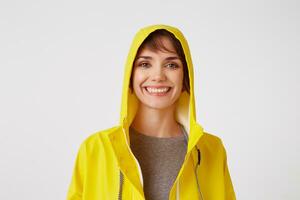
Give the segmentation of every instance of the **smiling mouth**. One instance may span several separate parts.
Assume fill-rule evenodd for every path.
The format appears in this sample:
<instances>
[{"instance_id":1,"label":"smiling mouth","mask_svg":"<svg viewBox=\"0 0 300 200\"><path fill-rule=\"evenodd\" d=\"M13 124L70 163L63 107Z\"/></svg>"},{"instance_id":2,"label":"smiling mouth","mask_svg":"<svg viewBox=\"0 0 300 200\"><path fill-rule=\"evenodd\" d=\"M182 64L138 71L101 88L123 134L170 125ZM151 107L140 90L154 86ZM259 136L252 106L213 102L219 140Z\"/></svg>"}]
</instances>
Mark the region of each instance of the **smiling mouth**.
<instances>
[{"instance_id":1,"label":"smiling mouth","mask_svg":"<svg viewBox=\"0 0 300 200\"><path fill-rule=\"evenodd\" d=\"M163 96L167 94L171 89L171 87L162 87L158 88L150 87L144 87L148 94L156 96Z\"/></svg>"}]
</instances>

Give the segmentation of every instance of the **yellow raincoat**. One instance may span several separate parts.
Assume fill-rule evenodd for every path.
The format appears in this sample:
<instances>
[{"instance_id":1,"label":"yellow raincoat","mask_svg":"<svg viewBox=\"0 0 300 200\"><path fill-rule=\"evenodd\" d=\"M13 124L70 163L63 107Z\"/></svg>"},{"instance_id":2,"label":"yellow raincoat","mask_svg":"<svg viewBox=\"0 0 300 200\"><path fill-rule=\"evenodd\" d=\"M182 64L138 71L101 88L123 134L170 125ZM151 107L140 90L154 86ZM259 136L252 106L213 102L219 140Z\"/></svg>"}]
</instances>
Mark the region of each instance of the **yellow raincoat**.
<instances>
[{"instance_id":1,"label":"yellow raincoat","mask_svg":"<svg viewBox=\"0 0 300 200\"><path fill-rule=\"evenodd\" d=\"M184 161L175 181L174 182L169 194L169 200L174 200L178 199L183 200L236 200L235 194L229 172L227 162L226 151L220 138L204 131L200 124L196 123L196 117L194 93L194 81L193 66L189 49L188 44L182 33L176 27L160 24L145 27L139 30L135 36L130 49L126 62L123 86L120 119L120 123L116 126L92 134L84 140L79 149L72 177L67 196L67 200L144 200L143 185L143 179L140 166L130 148L129 127L133 120L137 110L138 100L134 93L131 93L129 87L131 71L137 50L145 38L152 32L157 29L165 29L174 34L177 39L181 42L186 58L189 73L190 87L190 95L185 90L179 98L176 109L176 120L183 125L188 135L188 141L187 152Z\"/></svg>"}]
</instances>

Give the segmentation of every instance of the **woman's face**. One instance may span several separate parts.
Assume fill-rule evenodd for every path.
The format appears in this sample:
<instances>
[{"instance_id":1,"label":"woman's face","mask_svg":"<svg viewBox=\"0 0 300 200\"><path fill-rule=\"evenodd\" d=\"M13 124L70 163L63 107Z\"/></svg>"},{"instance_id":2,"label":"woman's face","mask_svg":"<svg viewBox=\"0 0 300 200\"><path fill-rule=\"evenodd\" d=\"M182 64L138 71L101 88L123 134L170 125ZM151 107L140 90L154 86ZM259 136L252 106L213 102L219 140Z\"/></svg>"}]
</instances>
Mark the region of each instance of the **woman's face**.
<instances>
[{"instance_id":1,"label":"woman's face","mask_svg":"<svg viewBox=\"0 0 300 200\"><path fill-rule=\"evenodd\" d=\"M162 109L167 108L173 105L179 97L182 91L183 83L183 65L181 61L176 53L161 51L153 52L149 48L145 47L137 54L134 64L133 69L133 89L140 102L145 106L157 109ZM175 52L175 50L168 38L164 37L163 36L162 41L165 47L170 50Z\"/></svg>"}]
</instances>

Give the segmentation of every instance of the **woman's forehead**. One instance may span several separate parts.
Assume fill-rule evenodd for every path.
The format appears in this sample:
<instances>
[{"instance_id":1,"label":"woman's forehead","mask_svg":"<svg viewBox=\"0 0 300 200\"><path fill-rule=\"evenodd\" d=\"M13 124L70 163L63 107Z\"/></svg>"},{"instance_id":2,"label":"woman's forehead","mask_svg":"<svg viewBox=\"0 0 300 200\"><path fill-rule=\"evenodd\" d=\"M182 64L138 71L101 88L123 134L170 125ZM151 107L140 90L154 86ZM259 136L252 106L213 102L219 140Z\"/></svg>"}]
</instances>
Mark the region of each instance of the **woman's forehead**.
<instances>
[{"instance_id":1,"label":"woman's forehead","mask_svg":"<svg viewBox=\"0 0 300 200\"><path fill-rule=\"evenodd\" d=\"M149 48L143 48L136 56L135 60L143 59L144 60L152 60L162 58L165 60L173 60L180 59L176 52L172 52L163 50L155 50L155 51Z\"/></svg>"},{"instance_id":2,"label":"woman's forehead","mask_svg":"<svg viewBox=\"0 0 300 200\"><path fill-rule=\"evenodd\" d=\"M148 48L143 48L136 57L135 60L141 59L145 59L150 60L155 59L157 57L161 57L168 58L168 60L177 59L179 59L179 57L176 52L171 52L162 50L158 50L154 51L153 50Z\"/></svg>"}]
</instances>

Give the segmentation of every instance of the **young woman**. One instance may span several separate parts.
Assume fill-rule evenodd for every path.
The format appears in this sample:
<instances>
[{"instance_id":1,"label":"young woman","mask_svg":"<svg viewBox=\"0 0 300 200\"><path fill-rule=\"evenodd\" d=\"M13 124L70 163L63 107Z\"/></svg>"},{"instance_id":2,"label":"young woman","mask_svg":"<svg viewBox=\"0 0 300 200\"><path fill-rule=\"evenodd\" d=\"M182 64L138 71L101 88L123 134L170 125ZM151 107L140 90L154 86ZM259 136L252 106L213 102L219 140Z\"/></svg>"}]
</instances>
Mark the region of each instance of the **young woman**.
<instances>
[{"instance_id":1,"label":"young woman","mask_svg":"<svg viewBox=\"0 0 300 200\"><path fill-rule=\"evenodd\" d=\"M226 150L220 138L204 131L201 125L196 121L196 117L193 80L193 67L188 44L180 30L171 26L159 24L145 27L139 30L135 36L129 52L126 64L124 78L120 122L117 126L97 132L89 136L81 145L77 157L72 178L67 197L68 200L121 199L128 200L132 199L141 200L173 200L177 199L186 200L200 199L205 200L232 200L236 199L227 164Z\"/></svg>"}]
</instances>

